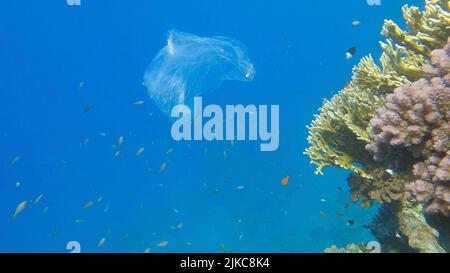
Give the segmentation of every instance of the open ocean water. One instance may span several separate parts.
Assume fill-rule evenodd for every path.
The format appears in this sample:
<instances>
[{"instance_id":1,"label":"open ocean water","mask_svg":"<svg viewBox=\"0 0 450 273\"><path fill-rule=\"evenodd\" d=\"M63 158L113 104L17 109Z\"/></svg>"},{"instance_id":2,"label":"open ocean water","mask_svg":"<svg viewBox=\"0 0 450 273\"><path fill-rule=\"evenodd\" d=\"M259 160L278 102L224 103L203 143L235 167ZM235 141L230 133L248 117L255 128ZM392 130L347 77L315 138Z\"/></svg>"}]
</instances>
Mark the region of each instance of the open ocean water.
<instances>
[{"instance_id":1,"label":"open ocean water","mask_svg":"<svg viewBox=\"0 0 450 273\"><path fill-rule=\"evenodd\" d=\"M385 18L401 23L401 5L412 4L422 7L424 1L383 0L379 6L371 6L364 0L328 1L265 1L219 0L215 1L111 0L81 0L81 6L69 6L65 0L32 1L6 0L0 4L0 252L70 252L65 248L69 241L78 241L82 252L321 252L328 246L375 240L365 227L376 212L376 208L364 209L350 201L346 178L348 172L335 168L326 169L323 177L314 174L315 167L303 153L307 145L307 127L325 97L329 98L343 87L351 76L351 70L361 57L370 53L376 57L380 54L381 27ZM153 58L166 43L166 34L171 28L205 37L220 35L234 38L244 45L256 72L253 82L225 81L216 91L203 97L204 104L280 105L279 149L272 152L261 152L259 142L241 141L173 141L171 134L172 122L157 107L142 84L144 73ZM345 52L355 45L357 50L353 58L346 61ZM13 219L14 212L21 201L28 201L24 209ZM288 185L282 187L281 182L286 175L290 177ZM140 147L146 148L141 155L135 156ZM357 26L351 25L356 19L362 23ZM124 143L115 148L121 136Z\"/></svg>"}]
</instances>

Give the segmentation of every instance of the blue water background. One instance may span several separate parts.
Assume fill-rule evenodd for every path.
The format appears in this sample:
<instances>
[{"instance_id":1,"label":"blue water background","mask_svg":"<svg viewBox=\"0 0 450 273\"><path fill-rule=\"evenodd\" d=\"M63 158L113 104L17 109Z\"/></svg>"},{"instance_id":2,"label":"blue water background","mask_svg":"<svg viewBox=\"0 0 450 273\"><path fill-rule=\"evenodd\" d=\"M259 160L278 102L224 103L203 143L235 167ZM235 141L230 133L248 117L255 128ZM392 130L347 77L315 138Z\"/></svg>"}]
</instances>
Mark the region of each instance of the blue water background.
<instances>
[{"instance_id":1,"label":"blue water background","mask_svg":"<svg viewBox=\"0 0 450 273\"><path fill-rule=\"evenodd\" d=\"M351 76L351 69L360 57L372 53L378 59L381 26L386 17L401 23L401 6L408 3L421 6L423 1L383 0L381 6L368 6L365 0L329 1L244 1L240 0L194 1L82 0L81 7L69 7L64 0L38 1L2 1L0 14L0 252L66 252L66 242L74 240L80 242L83 252L142 252L149 247L154 252L320 252L329 245L374 240L364 227L377 210L362 209L350 202L345 179L348 172L334 168L325 169L325 176L314 176L314 167L302 153L306 146L307 126L321 104L344 86ZM235 38L245 45L257 71L253 82L225 82L218 91L204 98L204 103L227 104L280 104L280 146L276 152L259 152L259 143L245 142L192 142L190 149L185 142L174 142L170 135L171 123L156 108L141 83L144 72L153 57L166 42L166 30L177 29L203 36L223 35ZM42 201L35 205L29 202L17 219L11 219L15 209L22 200L30 200L43 193ZM114 157L118 136L124 136L121 159ZM357 46L356 56L348 62L343 54L352 46ZM289 175L291 179L287 187L281 187L281 179ZM90 199L96 202L89 210L82 208ZM145 151L139 158L134 155L139 147L145 147ZM159 174L160 164L168 160L167 168ZM88 113L82 113L88 103L94 108ZM351 26L354 19L363 22L359 27ZM21 158L14 166L10 162L18 154ZM96 247L103 236L107 239L102 247ZM155 246L162 241L170 242L166 247ZM144 105L132 105L136 100L145 100ZM84 219L86 223L76 224L75 219ZM81 144L86 137L90 140L86 146ZM355 220L353 227L347 224L347 220ZM343 217L335 216L336 212L346 213ZM170 156L165 153L170 148L174 150ZM223 155L225 149L229 157L226 161ZM245 190L236 190L239 185L245 186ZM79 90L81 80L85 86ZM183 228L176 227L182 221Z\"/></svg>"}]
</instances>

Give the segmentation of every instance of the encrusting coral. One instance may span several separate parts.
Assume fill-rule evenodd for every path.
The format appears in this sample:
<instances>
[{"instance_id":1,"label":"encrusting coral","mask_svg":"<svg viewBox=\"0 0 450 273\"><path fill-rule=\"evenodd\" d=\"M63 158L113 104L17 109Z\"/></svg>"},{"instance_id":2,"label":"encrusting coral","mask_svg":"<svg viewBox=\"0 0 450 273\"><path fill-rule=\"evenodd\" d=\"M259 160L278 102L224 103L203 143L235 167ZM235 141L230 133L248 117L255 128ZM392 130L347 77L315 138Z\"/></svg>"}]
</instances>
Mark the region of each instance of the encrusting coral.
<instances>
[{"instance_id":1,"label":"encrusting coral","mask_svg":"<svg viewBox=\"0 0 450 273\"><path fill-rule=\"evenodd\" d=\"M387 96L385 105L377 110L377 115L371 119L371 135L374 142L366 146L374 155L374 159L379 161L396 159L394 155L405 153L414 158L413 173L418 180L407 186L410 195L414 196L417 201L426 205L426 212L440 212L450 217L450 112L450 40L444 49L434 50L431 55L431 63L425 66L423 70L429 78L423 78L409 85L405 85L395 89L394 93Z\"/></svg>"},{"instance_id":2,"label":"encrusting coral","mask_svg":"<svg viewBox=\"0 0 450 273\"><path fill-rule=\"evenodd\" d=\"M405 240L410 248L422 252L443 252L436 240L437 235L426 223L422 209L427 213L439 212L445 216L450 217L450 205L449 110L449 52L450 46L446 44L450 35L450 0L426 0L424 12L415 7L404 6L402 10L408 30L403 30L392 21L386 19L381 34L387 38L385 42L381 42L382 54L377 65L371 55L361 59L358 65L353 68L352 80L344 89L330 99L325 101L308 128L309 134L307 140L311 146L304 151L316 166L316 174L323 174L324 167L335 166L352 171L348 179L353 201L361 201L362 207L371 207L373 200L394 207L399 229L404 231ZM415 217L405 217L412 206L415 210ZM398 205L411 202L408 206Z\"/></svg>"},{"instance_id":3,"label":"encrusting coral","mask_svg":"<svg viewBox=\"0 0 450 273\"><path fill-rule=\"evenodd\" d=\"M308 141L310 145L305 152L311 159L311 163L317 165L316 174L323 174L323 167L336 166L350 170L363 177L372 178L368 170L373 165L377 165L366 152L365 145L371 142L369 134L369 121L376 114L376 110L384 104L385 97L396 88L413 81L422 76L421 66L429 61L431 51L445 44L450 32L450 17L448 1L440 0L426 1L426 11L420 12L417 8L404 6L403 10L404 16L410 29L406 31L401 30L396 24L386 19L382 34L387 37L387 43L382 43L383 53L380 59L381 68L377 66L371 56L363 58L353 70L352 80L349 85L329 100L325 100L323 105L310 126L307 127L309 131Z\"/></svg>"}]
</instances>

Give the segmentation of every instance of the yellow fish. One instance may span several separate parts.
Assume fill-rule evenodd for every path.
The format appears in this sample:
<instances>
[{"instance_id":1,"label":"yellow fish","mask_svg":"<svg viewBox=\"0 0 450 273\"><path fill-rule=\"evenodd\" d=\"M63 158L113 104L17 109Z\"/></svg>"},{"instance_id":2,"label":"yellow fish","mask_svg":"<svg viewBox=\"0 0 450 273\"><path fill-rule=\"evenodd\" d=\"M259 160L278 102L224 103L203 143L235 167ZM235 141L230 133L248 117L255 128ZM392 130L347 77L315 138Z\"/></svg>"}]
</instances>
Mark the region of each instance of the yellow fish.
<instances>
[{"instance_id":1,"label":"yellow fish","mask_svg":"<svg viewBox=\"0 0 450 273\"><path fill-rule=\"evenodd\" d=\"M122 145L124 141L124 137L122 136L120 136L117 143L117 148L120 148L121 144Z\"/></svg>"},{"instance_id":2,"label":"yellow fish","mask_svg":"<svg viewBox=\"0 0 450 273\"><path fill-rule=\"evenodd\" d=\"M28 202L26 201L24 201L20 203L17 207L13 215L14 220L22 211L23 211L26 206Z\"/></svg>"},{"instance_id":3,"label":"yellow fish","mask_svg":"<svg viewBox=\"0 0 450 273\"><path fill-rule=\"evenodd\" d=\"M144 151L145 149L146 148L142 147L138 149L135 155L136 156L140 156Z\"/></svg>"},{"instance_id":4,"label":"yellow fish","mask_svg":"<svg viewBox=\"0 0 450 273\"><path fill-rule=\"evenodd\" d=\"M86 203L83 207L85 209L91 208L94 204L94 202L92 201L90 201Z\"/></svg>"}]
</instances>

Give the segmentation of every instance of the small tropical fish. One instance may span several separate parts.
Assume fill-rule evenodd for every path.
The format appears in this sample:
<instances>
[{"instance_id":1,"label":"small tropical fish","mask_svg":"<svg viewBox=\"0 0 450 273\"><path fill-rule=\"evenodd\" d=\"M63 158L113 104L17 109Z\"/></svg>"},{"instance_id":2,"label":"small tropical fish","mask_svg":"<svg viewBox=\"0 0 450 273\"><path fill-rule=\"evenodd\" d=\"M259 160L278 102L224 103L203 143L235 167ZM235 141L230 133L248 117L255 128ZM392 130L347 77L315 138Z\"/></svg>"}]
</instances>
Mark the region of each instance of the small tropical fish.
<instances>
[{"instance_id":1,"label":"small tropical fish","mask_svg":"<svg viewBox=\"0 0 450 273\"><path fill-rule=\"evenodd\" d=\"M34 205L38 204L42 198L43 196L43 194L41 194L35 198L33 202Z\"/></svg>"},{"instance_id":2,"label":"small tropical fish","mask_svg":"<svg viewBox=\"0 0 450 273\"><path fill-rule=\"evenodd\" d=\"M225 149L223 153L224 159L225 160L229 159L228 158L228 154L226 150Z\"/></svg>"},{"instance_id":3,"label":"small tropical fish","mask_svg":"<svg viewBox=\"0 0 450 273\"><path fill-rule=\"evenodd\" d=\"M239 237L239 240L242 240L243 236L243 235L242 233Z\"/></svg>"},{"instance_id":4,"label":"small tropical fish","mask_svg":"<svg viewBox=\"0 0 450 273\"><path fill-rule=\"evenodd\" d=\"M348 220L347 223L350 227L351 226L356 222L353 220Z\"/></svg>"},{"instance_id":5,"label":"small tropical fish","mask_svg":"<svg viewBox=\"0 0 450 273\"><path fill-rule=\"evenodd\" d=\"M327 216L323 211L319 211L319 212L322 217L327 217Z\"/></svg>"},{"instance_id":6,"label":"small tropical fish","mask_svg":"<svg viewBox=\"0 0 450 273\"><path fill-rule=\"evenodd\" d=\"M117 148L121 148L119 147L123 144L124 140L124 137L122 136L120 136L117 142Z\"/></svg>"},{"instance_id":7,"label":"small tropical fish","mask_svg":"<svg viewBox=\"0 0 450 273\"><path fill-rule=\"evenodd\" d=\"M82 145L84 146L88 145L89 141L89 138L85 138L84 140L83 138Z\"/></svg>"},{"instance_id":8,"label":"small tropical fish","mask_svg":"<svg viewBox=\"0 0 450 273\"><path fill-rule=\"evenodd\" d=\"M47 207L45 207L42 211L43 214L47 213L49 208Z\"/></svg>"},{"instance_id":9,"label":"small tropical fish","mask_svg":"<svg viewBox=\"0 0 450 273\"><path fill-rule=\"evenodd\" d=\"M159 247L164 247L168 245L170 243L167 241L162 241L156 245Z\"/></svg>"},{"instance_id":10,"label":"small tropical fish","mask_svg":"<svg viewBox=\"0 0 450 273\"><path fill-rule=\"evenodd\" d=\"M26 201L21 202L18 206L17 206L13 215L13 219L15 219L25 208L28 202Z\"/></svg>"},{"instance_id":11,"label":"small tropical fish","mask_svg":"<svg viewBox=\"0 0 450 273\"><path fill-rule=\"evenodd\" d=\"M109 209L109 204L106 204L104 209L104 213L107 213Z\"/></svg>"},{"instance_id":12,"label":"small tropical fish","mask_svg":"<svg viewBox=\"0 0 450 273\"><path fill-rule=\"evenodd\" d=\"M18 188L22 185L21 184L19 181L17 182L16 183L15 185L17 189Z\"/></svg>"},{"instance_id":13,"label":"small tropical fish","mask_svg":"<svg viewBox=\"0 0 450 273\"><path fill-rule=\"evenodd\" d=\"M346 53L346 55L345 55L347 60L351 59L356 52L356 47L351 47L353 48L348 49Z\"/></svg>"},{"instance_id":14,"label":"small tropical fish","mask_svg":"<svg viewBox=\"0 0 450 273\"><path fill-rule=\"evenodd\" d=\"M353 27L354 26L358 26L361 25L361 21L356 20L352 22Z\"/></svg>"},{"instance_id":15,"label":"small tropical fish","mask_svg":"<svg viewBox=\"0 0 450 273\"><path fill-rule=\"evenodd\" d=\"M106 238L104 237L102 238L101 238L97 246L98 247L102 247L106 241Z\"/></svg>"},{"instance_id":16,"label":"small tropical fish","mask_svg":"<svg viewBox=\"0 0 450 273\"><path fill-rule=\"evenodd\" d=\"M340 191L343 191L342 187L338 187L336 188Z\"/></svg>"},{"instance_id":17,"label":"small tropical fish","mask_svg":"<svg viewBox=\"0 0 450 273\"><path fill-rule=\"evenodd\" d=\"M86 104L84 107L83 112L86 113L90 112L92 110L93 106L92 104Z\"/></svg>"},{"instance_id":18,"label":"small tropical fish","mask_svg":"<svg viewBox=\"0 0 450 273\"><path fill-rule=\"evenodd\" d=\"M59 231L58 229L54 229L53 231L52 229L52 236L54 237L58 236L60 232Z\"/></svg>"},{"instance_id":19,"label":"small tropical fish","mask_svg":"<svg viewBox=\"0 0 450 273\"><path fill-rule=\"evenodd\" d=\"M345 209L348 209L349 208L349 204L347 202L344 206Z\"/></svg>"},{"instance_id":20,"label":"small tropical fish","mask_svg":"<svg viewBox=\"0 0 450 273\"><path fill-rule=\"evenodd\" d=\"M245 186L239 185L241 186L237 186L236 189L239 190L244 190L245 188Z\"/></svg>"},{"instance_id":21,"label":"small tropical fish","mask_svg":"<svg viewBox=\"0 0 450 273\"><path fill-rule=\"evenodd\" d=\"M191 246L193 244L190 242L186 242L187 247L188 246Z\"/></svg>"},{"instance_id":22,"label":"small tropical fish","mask_svg":"<svg viewBox=\"0 0 450 273\"><path fill-rule=\"evenodd\" d=\"M86 203L83 207L85 209L91 208L94 204L94 202L92 201L90 201Z\"/></svg>"},{"instance_id":23,"label":"small tropical fish","mask_svg":"<svg viewBox=\"0 0 450 273\"><path fill-rule=\"evenodd\" d=\"M168 162L166 161L164 161L161 165L159 169L159 173L161 173L166 169Z\"/></svg>"},{"instance_id":24,"label":"small tropical fish","mask_svg":"<svg viewBox=\"0 0 450 273\"><path fill-rule=\"evenodd\" d=\"M21 158L20 156L15 156L11 161L11 165L15 165Z\"/></svg>"},{"instance_id":25,"label":"small tropical fish","mask_svg":"<svg viewBox=\"0 0 450 273\"><path fill-rule=\"evenodd\" d=\"M178 229L182 229L184 225L183 221L182 223L181 221L177 226Z\"/></svg>"},{"instance_id":26,"label":"small tropical fish","mask_svg":"<svg viewBox=\"0 0 450 273\"><path fill-rule=\"evenodd\" d=\"M78 224L82 224L86 223L86 220L82 219L75 219L75 223Z\"/></svg>"},{"instance_id":27,"label":"small tropical fish","mask_svg":"<svg viewBox=\"0 0 450 273\"><path fill-rule=\"evenodd\" d=\"M120 151L116 151L114 154L114 155L116 158L121 156L121 152Z\"/></svg>"},{"instance_id":28,"label":"small tropical fish","mask_svg":"<svg viewBox=\"0 0 450 273\"><path fill-rule=\"evenodd\" d=\"M214 189L213 190L214 195L215 194L219 194L220 193L220 189L216 188Z\"/></svg>"},{"instance_id":29,"label":"small tropical fish","mask_svg":"<svg viewBox=\"0 0 450 273\"><path fill-rule=\"evenodd\" d=\"M154 114L154 112L152 112L148 114L149 118L153 116Z\"/></svg>"},{"instance_id":30,"label":"small tropical fish","mask_svg":"<svg viewBox=\"0 0 450 273\"><path fill-rule=\"evenodd\" d=\"M133 102L133 105L141 105L145 103L144 100L140 100Z\"/></svg>"},{"instance_id":31,"label":"small tropical fish","mask_svg":"<svg viewBox=\"0 0 450 273\"><path fill-rule=\"evenodd\" d=\"M221 243L219 246L221 250L221 251L226 252L224 243Z\"/></svg>"},{"instance_id":32,"label":"small tropical fish","mask_svg":"<svg viewBox=\"0 0 450 273\"><path fill-rule=\"evenodd\" d=\"M103 137L106 137L108 135L104 132L100 132L99 135Z\"/></svg>"},{"instance_id":33,"label":"small tropical fish","mask_svg":"<svg viewBox=\"0 0 450 273\"><path fill-rule=\"evenodd\" d=\"M79 90L83 89L84 85L84 83L82 80L79 84Z\"/></svg>"},{"instance_id":34,"label":"small tropical fish","mask_svg":"<svg viewBox=\"0 0 450 273\"><path fill-rule=\"evenodd\" d=\"M174 148L169 148L166 152L167 156L168 155L172 154L174 150L172 149Z\"/></svg>"},{"instance_id":35,"label":"small tropical fish","mask_svg":"<svg viewBox=\"0 0 450 273\"><path fill-rule=\"evenodd\" d=\"M175 208L173 210L174 213L178 214L179 212L179 210Z\"/></svg>"},{"instance_id":36,"label":"small tropical fish","mask_svg":"<svg viewBox=\"0 0 450 273\"><path fill-rule=\"evenodd\" d=\"M324 198L320 199L321 202L326 202L328 201Z\"/></svg>"},{"instance_id":37,"label":"small tropical fish","mask_svg":"<svg viewBox=\"0 0 450 273\"><path fill-rule=\"evenodd\" d=\"M135 155L135 156L139 156L144 152L145 148L144 147L140 147L137 151Z\"/></svg>"},{"instance_id":38,"label":"small tropical fish","mask_svg":"<svg viewBox=\"0 0 450 273\"><path fill-rule=\"evenodd\" d=\"M339 216L340 217L345 215L341 212L336 212L336 216Z\"/></svg>"},{"instance_id":39,"label":"small tropical fish","mask_svg":"<svg viewBox=\"0 0 450 273\"><path fill-rule=\"evenodd\" d=\"M281 182L281 184L283 187L287 186L289 182L290 176L287 176L283 178Z\"/></svg>"},{"instance_id":40,"label":"small tropical fish","mask_svg":"<svg viewBox=\"0 0 450 273\"><path fill-rule=\"evenodd\" d=\"M103 200L103 196L99 196L97 199L97 202L101 202Z\"/></svg>"}]
</instances>

